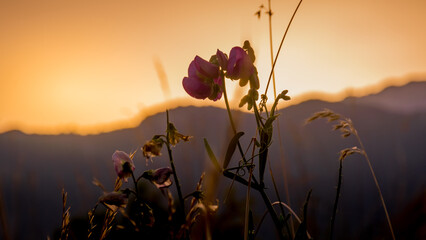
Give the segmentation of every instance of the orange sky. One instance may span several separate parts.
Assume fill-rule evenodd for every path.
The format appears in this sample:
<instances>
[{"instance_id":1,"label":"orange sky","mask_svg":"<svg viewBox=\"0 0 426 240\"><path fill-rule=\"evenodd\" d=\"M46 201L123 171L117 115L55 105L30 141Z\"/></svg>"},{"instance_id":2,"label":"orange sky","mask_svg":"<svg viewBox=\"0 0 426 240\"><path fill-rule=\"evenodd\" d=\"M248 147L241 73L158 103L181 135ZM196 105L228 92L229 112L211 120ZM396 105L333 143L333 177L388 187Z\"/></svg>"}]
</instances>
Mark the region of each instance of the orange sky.
<instances>
[{"instance_id":1,"label":"orange sky","mask_svg":"<svg viewBox=\"0 0 426 240\"><path fill-rule=\"evenodd\" d=\"M268 1L196 0L166 1L114 0L67 0L63 1L43 0L0 1L0 132L17 128L29 133L49 133L66 129L82 133L97 132L90 127L100 124L107 129L114 122L121 121L123 125L130 124L127 120L139 118L155 109L159 111L181 104L200 104L209 103L193 99L186 95L181 85L182 78L186 76L189 63L197 54L207 59L219 48L225 52L247 39L251 41L256 53L260 78L265 82L270 70L267 18L257 19L254 14L261 3L266 5ZM336 93L348 88L358 88L378 83L388 78L404 78L410 74L426 76L426 0L361 0L357 1L305 0L295 19L276 67L277 90L289 89L289 95L295 97L313 91ZM272 1L274 45L276 51L287 23L298 1L288 0L284 1ZM163 68L170 87L169 97L163 93L156 69L156 63ZM175 100L173 105L156 107L166 100ZM229 83L231 93L235 84Z\"/></svg>"}]
</instances>

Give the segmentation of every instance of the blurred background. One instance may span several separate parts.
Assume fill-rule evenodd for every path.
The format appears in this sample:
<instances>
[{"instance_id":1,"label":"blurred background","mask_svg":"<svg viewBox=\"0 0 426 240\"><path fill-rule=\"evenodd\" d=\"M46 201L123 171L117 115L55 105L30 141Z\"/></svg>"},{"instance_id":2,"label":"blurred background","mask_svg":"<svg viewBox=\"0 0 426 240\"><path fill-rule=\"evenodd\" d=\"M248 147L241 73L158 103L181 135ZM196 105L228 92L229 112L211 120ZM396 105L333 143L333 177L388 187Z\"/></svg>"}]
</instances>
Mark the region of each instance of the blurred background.
<instances>
[{"instance_id":1,"label":"blurred background","mask_svg":"<svg viewBox=\"0 0 426 240\"><path fill-rule=\"evenodd\" d=\"M167 100L183 100L187 105L199 102L188 98L180 84L196 54L208 60L219 49L228 54L233 46L241 46L244 40L249 40L256 51L260 79L266 81L271 68L267 11L267 1L230 1L220 0L211 2L190 0L176 2L162 1L140 1L128 0L124 2L110 1L19 1L2 1L0 7L0 26L2 34L0 41L0 131L19 129L28 133L50 133L73 132L85 134L138 125L141 120L140 114L151 115L151 109ZM424 77L426 70L426 17L423 13L426 8L426 3L421 0L339 1L322 0L303 2L290 30L276 66L277 90L288 89L294 100L301 95L312 92L339 93L350 93L353 88L357 89L380 84L386 81L420 75ZM276 53L285 29L298 1L272 1L272 12L273 48ZM264 5L260 19L255 15L260 5ZM159 81L159 76L166 80L166 86ZM229 90L231 99L235 92Z\"/></svg>"},{"instance_id":2,"label":"blurred background","mask_svg":"<svg viewBox=\"0 0 426 240\"><path fill-rule=\"evenodd\" d=\"M192 191L202 171L207 171L217 185L207 185L220 202L231 183L216 175L206 157L202 139L207 138L218 156L223 155L231 136L223 102L199 101L188 96L180 84L196 54L207 60L219 49L228 54L231 48L249 40L257 56L256 62L263 92L271 69L267 9L267 1L140 1L21 1L0 1L0 164L0 214L2 239L47 238L61 225L61 188L68 190L72 217L83 220L102 192L91 183L94 176L111 189L115 177L110 156L117 149L129 152L138 149L155 134L163 134L165 129L165 110L170 109L172 120L180 132L194 136L193 141L176 146L176 164L181 174L185 192ZM328 108L352 118L370 155L394 224L396 234L402 239L425 237L425 180L426 88L426 14L426 2L421 0L339 1L304 1L290 29L276 66L277 90L288 89L292 100L281 106L280 126L282 149L276 133L271 151L271 161L283 199L286 195L283 189L284 174L289 185L290 205L300 211L307 190L313 188L310 229L316 238L323 238L330 217L337 177L339 150L358 144L352 139L342 140L327 124L321 121L305 126L304 121L315 112ZM336 236L347 239L388 237L383 211L366 164L362 158L352 157L345 162L342 201L337 217ZM272 1L273 47L275 54L288 22L299 1ZM242 93L234 82L228 82L231 104L239 118L238 129L245 132L245 145L254 134L254 121L249 112L236 108ZM237 218L216 226L217 239L229 231L241 233L242 220ZM135 159L138 171L167 165L167 159L160 158L148 166L139 151ZM234 205L244 207L244 189L235 186ZM254 193L253 207L257 220L265 209ZM264 239L275 236L267 235L270 223L261 228ZM226 205L220 203L221 216L226 216ZM260 18L254 14L260 9ZM269 99L274 98L270 88Z\"/></svg>"}]
</instances>

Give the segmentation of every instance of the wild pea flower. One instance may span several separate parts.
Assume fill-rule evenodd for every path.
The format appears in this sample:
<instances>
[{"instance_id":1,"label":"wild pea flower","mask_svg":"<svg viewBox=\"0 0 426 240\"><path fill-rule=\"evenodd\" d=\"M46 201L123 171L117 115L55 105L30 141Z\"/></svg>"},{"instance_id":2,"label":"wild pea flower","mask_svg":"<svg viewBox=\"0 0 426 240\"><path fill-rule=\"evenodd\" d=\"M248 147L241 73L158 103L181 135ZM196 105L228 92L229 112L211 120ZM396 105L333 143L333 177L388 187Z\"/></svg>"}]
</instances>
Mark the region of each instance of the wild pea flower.
<instances>
[{"instance_id":1,"label":"wild pea flower","mask_svg":"<svg viewBox=\"0 0 426 240\"><path fill-rule=\"evenodd\" d=\"M200 99L204 99L208 98L211 100L215 101L220 99L222 95L221 85L223 84L223 80L219 73L219 67L214 64L207 61L198 56L196 56L189 66L188 71L188 77L184 77L182 83L185 90L189 95L195 98Z\"/></svg>"},{"instance_id":2,"label":"wild pea flower","mask_svg":"<svg viewBox=\"0 0 426 240\"><path fill-rule=\"evenodd\" d=\"M127 178L130 177L135 168L133 161L128 154L122 151L120 151L116 150L112 156L112 159L114 164L115 170L119 178L123 178L125 182L127 182Z\"/></svg>"},{"instance_id":3,"label":"wild pea flower","mask_svg":"<svg viewBox=\"0 0 426 240\"><path fill-rule=\"evenodd\" d=\"M160 189L169 187L172 183L170 176L173 172L171 168L166 167L164 168L160 168L155 170L151 170L145 171L142 175L142 177L152 182L156 187Z\"/></svg>"},{"instance_id":4,"label":"wild pea flower","mask_svg":"<svg viewBox=\"0 0 426 240\"><path fill-rule=\"evenodd\" d=\"M246 52L240 47L235 47L231 49L229 58L227 66L227 77L228 77L233 80L244 79L248 80L251 75L254 73L253 64L250 58Z\"/></svg>"},{"instance_id":5,"label":"wild pea flower","mask_svg":"<svg viewBox=\"0 0 426 240\"><path fill-rule=\"evenodd\" d=\"M259 81L257 75L257 70L253 64L254 59L249 56L243 48L239 47L235 47L231 49L228 61L227 60L226 76L233 80L240 80L240 86L245 86L250 80L250 87L253 89L259 89Z\"/></svg>"}]
</instances>

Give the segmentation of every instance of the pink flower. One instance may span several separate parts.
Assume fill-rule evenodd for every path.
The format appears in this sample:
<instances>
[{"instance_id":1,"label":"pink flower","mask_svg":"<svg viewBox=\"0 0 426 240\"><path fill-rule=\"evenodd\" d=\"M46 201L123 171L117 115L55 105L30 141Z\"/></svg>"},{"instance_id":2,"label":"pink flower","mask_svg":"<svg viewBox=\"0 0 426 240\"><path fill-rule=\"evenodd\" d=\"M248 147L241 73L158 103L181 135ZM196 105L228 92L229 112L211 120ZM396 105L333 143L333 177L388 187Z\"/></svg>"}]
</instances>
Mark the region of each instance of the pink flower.
<instances>
[{"instance_id":1,"label":"pink flower","mask_svg":"<svg viewBox=\"0 0 426 240\"><path fill-rule=\"evenodd\" d=\"M218 49L217 50L216 56L219 66L224 70L226 70L228 65L228 56Z\"/></svg>"},{"instance_id":2,"label":"pink flower","mask_svg":"<svg viewBox=\"0 0 426 240\"><path fill-rule=\"evenodd\" d=\"M135 168L133 161L129 156L128 154L122 151L120 151L116 150L112 156L112 158L114 165L115 170L119 178L123 178L125 182L127 182L127 178L130 177Z\"/></svg>"},{"instance_id":3,"label":"pink flower","mask_svg":"<svg viewBox=\"0 0 426 240\"><path fill-rule=\"evenodd\" d=\"M185 90L189 95L195 98L200 99L204 99L208 98L215 101L221 98L222 94L221 86L222 84L222 78L219 73L219 67L203 59L198 56L196 56L189 66L188 71L188 77L184 77L182 83Z\"/></svg>"},{"instance_id":4,"label":"pink flower","mask_svg":"<svg viewBox=\"0 0 426 240\"><path fill-rule=\"evenodd\" d=\"M244 86L255 72L255 69L252 61L249 56L242 47L235 47L231 49L229 58L226 70L227 70L227 76L231 79L236 80L240 79L245 82Z\"/></svg>"}]
</instances>

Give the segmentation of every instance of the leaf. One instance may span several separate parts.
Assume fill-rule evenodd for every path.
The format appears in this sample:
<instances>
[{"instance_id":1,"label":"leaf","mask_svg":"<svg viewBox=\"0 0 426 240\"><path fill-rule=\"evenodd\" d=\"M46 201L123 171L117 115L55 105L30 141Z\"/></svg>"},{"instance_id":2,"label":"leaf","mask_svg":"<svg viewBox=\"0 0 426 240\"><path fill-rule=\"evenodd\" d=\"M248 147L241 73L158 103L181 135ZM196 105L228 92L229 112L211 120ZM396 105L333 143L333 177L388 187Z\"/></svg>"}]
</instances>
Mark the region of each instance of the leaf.
<instances>
[{"instance_id":1,"label":"leaf","mask_svg":"<svg viewBox=\"0 0 426 240\"><path fill-rule=\"evenodd\" d=\"M228 146L223 165L223 167L225 170L228 166L233 154L234 153L238 143L240 137L244 135L244 132L239 132L235 134L235 135L231 140Z\"/></svg>"},{"instance_id":2,"label":"leaf","mask_svg":"<svg viewBox=\"0 0 426 240\"><path fill-rule=\"evenodd\" d=\"M207 139L204 138L204 144L208 155L213 164L217 169L220 172L224 171L223 170L220 166L218 161L217 160L217 159L214 154L207 140Z\"/></svg>"},{"instance_id":3,"label":"leaf","mask_svg":"<svg viewBox=\"0 0 426 240\"><path fill-rule=\"evenodd\" d=\"M303 213L303 218L302 222L299 226L298 228L294 239L297 240L305 240L310 239L310 238L307 233L307 210L308 204L312 191L313 190L309 190L306 200L304 204Z\"/></svg>"},{"instance_id":4,"label":"leaf","mask_svg":"<svg viewBox=\"0 0 426 240\"><path fill-rule=\"evenodd\" d=\"M270 143L272 138L273 128L272 124L274 120L278 117L278 115L274 115L269 117L265 123L264 127L259 131L260 139L259 160L259 170L260 182L262 183L264 178L264 174L266 166L269 145Z\"/></svg>"},{"instance_id":5,"label":"leaf","mask_svg":"<svg viewBox=\"0 0 426 240\"><path fill-rule=\"evenodd\" d=\"M265 130L263 128L260 132L260 140L259 159L259 169L260 183L262 184L263 182L267 159L268 153L268 143L270 138L267 132L263 131Z\"/></svg>"}]
</instances>

